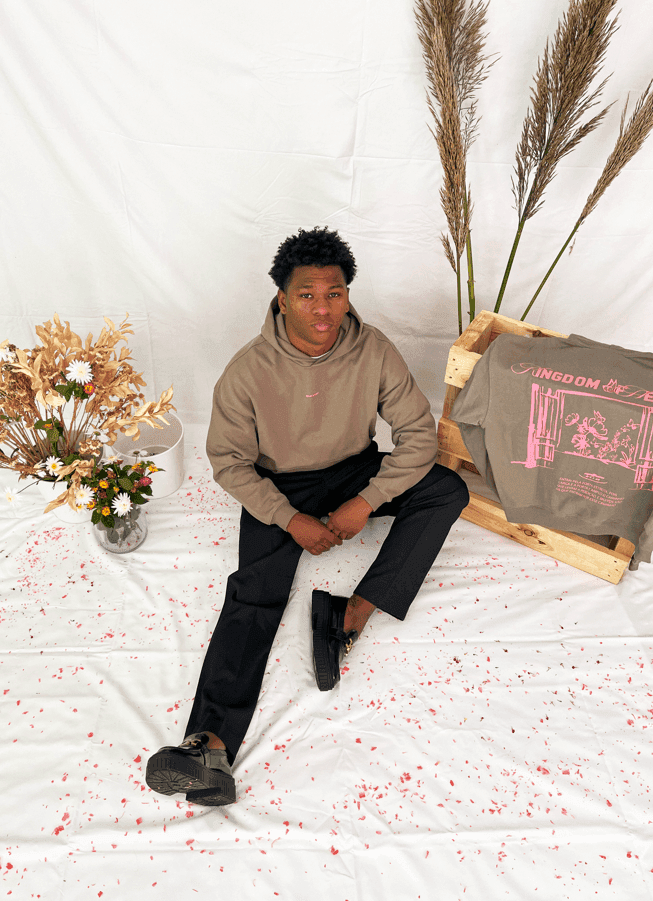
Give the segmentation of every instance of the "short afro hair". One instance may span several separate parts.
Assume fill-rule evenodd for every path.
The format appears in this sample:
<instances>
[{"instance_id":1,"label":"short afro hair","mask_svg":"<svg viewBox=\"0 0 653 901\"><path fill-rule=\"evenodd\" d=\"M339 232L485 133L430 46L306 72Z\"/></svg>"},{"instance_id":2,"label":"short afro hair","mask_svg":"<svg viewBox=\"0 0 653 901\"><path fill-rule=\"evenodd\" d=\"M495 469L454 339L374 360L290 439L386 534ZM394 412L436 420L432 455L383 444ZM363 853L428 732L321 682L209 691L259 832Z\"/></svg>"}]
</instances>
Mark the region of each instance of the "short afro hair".
<instances>
[{"instance_id":1,"label":"short afro hair","mask_svg":"<svg viewBox=\"0 0 653 901\"><path fill-rule=\"evenodd\" d=\"M342 268L347 286L351 283L356 273L356 264L348 244L340 238L337 232L331 232L326 228L316 227L309 232L300 228L298 234L287 238L279 247L269 274L277 287L285 293L295 267L304 265L323 267L337 265Z\"/></svg>"}]
</instances>

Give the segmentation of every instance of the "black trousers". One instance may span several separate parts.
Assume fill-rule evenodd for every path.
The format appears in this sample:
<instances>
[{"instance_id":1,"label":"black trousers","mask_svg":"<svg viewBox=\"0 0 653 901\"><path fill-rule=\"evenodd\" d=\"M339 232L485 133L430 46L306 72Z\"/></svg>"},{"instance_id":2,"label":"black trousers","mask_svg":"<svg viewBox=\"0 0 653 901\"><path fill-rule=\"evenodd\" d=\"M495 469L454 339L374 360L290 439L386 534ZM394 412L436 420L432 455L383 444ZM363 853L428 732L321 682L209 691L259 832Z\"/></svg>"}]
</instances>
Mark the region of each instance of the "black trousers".
<instances>
[{"instance_id":1,"label":"black trousers","mask_svg":"<svg viewBox=\"0 0 653 901\"><path fill-rule=\"evenodd\" d=\"M206 730L218 735L226 745L228 758L231 764L243 740L257 703L269 654L288 599L302 550L289 533L275 525L265 525L242 508L239 541L239 568L228 577L225 601L205 657L185 736ZM468 489L458 474L436 463L416 485L371 513L371 517L392 516L396 518L373 564L353 592L400 621L404 619L451 528L469 501ZM298 511L322 519L363 490L378 472L386 452L381 452L373 440L366 450L325 469L278 474L257 466L257 474L270 479Z\"/></svg>"}]
</instances>

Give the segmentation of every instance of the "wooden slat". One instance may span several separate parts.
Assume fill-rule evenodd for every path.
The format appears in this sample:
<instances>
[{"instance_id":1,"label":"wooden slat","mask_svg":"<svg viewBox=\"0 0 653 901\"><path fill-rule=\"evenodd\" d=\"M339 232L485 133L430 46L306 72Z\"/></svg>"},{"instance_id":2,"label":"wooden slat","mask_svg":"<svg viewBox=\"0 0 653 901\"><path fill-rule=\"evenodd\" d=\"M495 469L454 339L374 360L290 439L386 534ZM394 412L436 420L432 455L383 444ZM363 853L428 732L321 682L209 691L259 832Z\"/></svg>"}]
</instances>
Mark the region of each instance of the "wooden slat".
<instances>
[{"instance_id":1,"label":"wooden slat","mask_svg":"<svg viewBox=\"0 0 653 901\"><path fill-rule=\"evenodd\" d=\"M610 549L620 554L628 556L629 561L635 550L635 545L626 539L616 536L614 536L610 542Z\"/></svg>"},{"instance_id":2,"label":"wooden slat","mask_svg":"<svg viewBox=\"0 0 653 901\"><path fill-rule=\"evenodd\" d=\"M442 416L448 419L456 399L459 394L461 389L452 385L448 385L445 391Z\"/></svg>"},{"instance_id":3,"label":"wooden slat","mask_svg":"<svg viewBox=\"0 0 653 901\"><path fill-rule=\"evenodd\" d=\"M464 387L471 374L474 367L481 357L481 354L473 352L455 346L454 344L450 349L448 358L448 362L445 374L445 383L460 388Z\"/></svg>"},{"instance_id":4,"label":"wooden slat","mask_svg":"<svg viewBox=\"0 0 653 901\"><path fill-rule=\"evenodd\" d=\"M458 349L474 352L480 355L485 352L489 345L492 331L495 326L495 315L487 311L481 311L470 324L452 346Z\"/></svg>"},{"instance_id":5,"label":"wooden slat","mask_svg":"<svg viewBox=\"0 0 653 901\"><path fill-rule=\"evenodd\" d=\"M461 467L462 462L460 458L454 455L445 452L438 448L438 453L436 458L436 462L452 470L457 472Z\"/></svg>"},{"instance_id":6,"label":"wooden slat","mask_svg":"<svg viewBox=\"0 0 653 901\"><path fill-rule=\"evenodd\" d=\"M538 326L528 323L515 320L500 314L490 313L488 314L493 317L494 322L493 327L494 336L505 333L526 336L531 336L535 333L550 337L560 337L567 338L568 335L560 333Z\"/></svg>"},{"instance_id":7,"label":"wooden slat","mask_svg":"<svg viewBox=\"0 0 653 901\"><path fill-rule=\"evenodd\" d=\"M630 561L631 554L609 549L574 534L545 528L537 525L509 523L500 504L470 492L470 503L460 516L467 521L471 522L576 568L615 584L619 582Z\"/></svg>"},{"instance_id":8,"label":"wooden slat","mask_svg":"<svg viewBox=\"0 0 653 901\"><path fill-rule=\"evenodd\" d=\"M473 321L463 334L450 348L444 382L461 389L467 382L475 365L491 341L500 334L507 333L524 336L531 336L535 333L551 337L568 337L563 334L526 323L518 322L507 317L487 311L482 311Z\"/></svg>"},{"instance_id":9,"label":"wooden slat","mask_svg":"<svg viewBox=\"0 0 653 901\"><path fill-rule=\"evenodd\" d=\"M439 420L437 433L438 441L438 449L447 454L453 455L462 460L472 463L474 462L464 443L457 423L443 418Z\"/></svg>"}]
</instances>

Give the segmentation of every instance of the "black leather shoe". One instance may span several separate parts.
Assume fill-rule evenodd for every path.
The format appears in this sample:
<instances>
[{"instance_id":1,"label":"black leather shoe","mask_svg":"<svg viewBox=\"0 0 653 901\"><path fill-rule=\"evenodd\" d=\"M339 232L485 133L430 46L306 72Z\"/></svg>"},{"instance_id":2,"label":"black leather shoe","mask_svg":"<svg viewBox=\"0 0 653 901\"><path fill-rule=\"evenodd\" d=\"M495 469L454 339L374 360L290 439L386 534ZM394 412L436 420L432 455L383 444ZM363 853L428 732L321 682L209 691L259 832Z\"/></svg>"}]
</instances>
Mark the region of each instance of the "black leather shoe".
<instances>
[{"instance_id":1,"label":"black leather shoe","mask_svg":"<svg viewBox=\"0 0 653 901\"><path fill-rule=\"evenodd\" d=\"M181 745L163 747L148 760L146 771L146 783L153 790L166 795L172 795L179 792L186 792L188 801L208 806L217 806L236 802L235 784L225 750L208 748L209 736L205 733L196 733L187 737Z\"/></svg>"},{"instance_id":2,"label":"black leather shoe","mask_svg":"<svg viewBox=\"0 0 653 901\"><path fill-rule=\"evenodd\" d=\"M312 597L313 664L318 688L322 691L331 690L340 679L340 665L344 656L348 654L358 637L356 630L344 631L344 619L348 598L337 596L331 596L327 591L313 590Z\"/></svg>"}]
</instances>

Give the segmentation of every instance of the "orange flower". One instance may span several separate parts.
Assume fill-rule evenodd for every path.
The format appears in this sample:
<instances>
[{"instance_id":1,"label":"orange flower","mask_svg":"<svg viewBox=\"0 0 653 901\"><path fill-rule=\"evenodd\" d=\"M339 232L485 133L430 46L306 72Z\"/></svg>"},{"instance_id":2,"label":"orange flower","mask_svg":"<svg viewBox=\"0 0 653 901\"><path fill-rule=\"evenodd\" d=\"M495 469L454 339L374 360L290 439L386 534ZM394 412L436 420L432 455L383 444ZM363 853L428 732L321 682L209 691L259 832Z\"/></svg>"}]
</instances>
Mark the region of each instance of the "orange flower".
<instances>
[{"instance_id":1,"label":"orange flower","mask_svg":"<svg viewBox=\"0 0 653 901\"><path fill-rule=\"evenodd\" d=\"M89 383L84 385L84 391L87 395L91 395L96 391L95 386L91 383Z\"/></svg>"},{"instance_id":2,"label":"orange flower","mask_svg":"<svg viewBox=\"0 0 653 901\"><path fill-rule=\"evenodd\" d=\"M106 506L102 508L101 513L104 516L109 516L111 512L110 507Z\"/></svg>"},{"instance_id":3,"label":"orange flower","mask_svg":"<svg viewBox=\"0 0 653 901\"><path fill-rule=\"evenodd\" d=\"M99 487L103 489L107 489L109 486L109 484L107 480L103 480L99 482Z\"/></svg>"}]
</instances>

